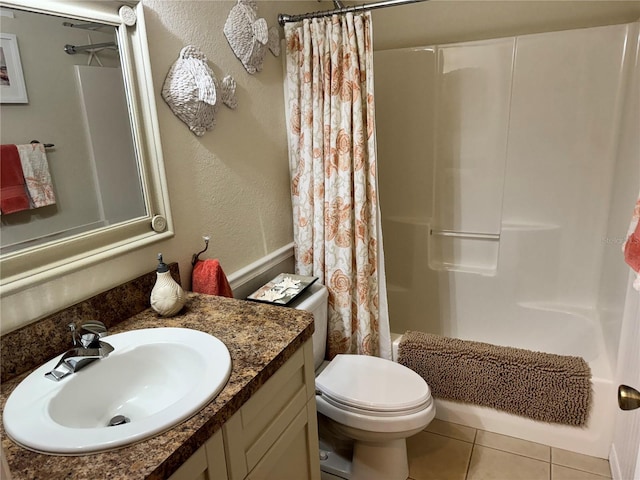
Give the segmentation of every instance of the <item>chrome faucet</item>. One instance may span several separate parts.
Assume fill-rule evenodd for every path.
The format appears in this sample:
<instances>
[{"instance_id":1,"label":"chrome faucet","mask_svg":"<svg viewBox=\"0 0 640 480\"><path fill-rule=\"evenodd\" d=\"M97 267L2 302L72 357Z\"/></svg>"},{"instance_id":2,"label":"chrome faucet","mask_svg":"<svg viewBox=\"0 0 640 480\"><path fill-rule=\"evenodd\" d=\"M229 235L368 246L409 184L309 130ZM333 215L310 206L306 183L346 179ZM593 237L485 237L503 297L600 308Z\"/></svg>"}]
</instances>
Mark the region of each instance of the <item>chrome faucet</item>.
<instances>
[{"instance_id":1,"label":"chrome faucet","mask_svg":"<svg viewBox=\"0 0 640 480\"><path fill-rule=\"evenodd\" d=\"M111 345L99 339L107 335L107 328L102 322L96 321L88 321L77 328L75 322L68 325L72 333L73 348L65 352L53 370L45 374L45 377L55 381L59 381L69 375L78 371L94 361L108 356L114 349Z\"/></svg>"}]
</instances>

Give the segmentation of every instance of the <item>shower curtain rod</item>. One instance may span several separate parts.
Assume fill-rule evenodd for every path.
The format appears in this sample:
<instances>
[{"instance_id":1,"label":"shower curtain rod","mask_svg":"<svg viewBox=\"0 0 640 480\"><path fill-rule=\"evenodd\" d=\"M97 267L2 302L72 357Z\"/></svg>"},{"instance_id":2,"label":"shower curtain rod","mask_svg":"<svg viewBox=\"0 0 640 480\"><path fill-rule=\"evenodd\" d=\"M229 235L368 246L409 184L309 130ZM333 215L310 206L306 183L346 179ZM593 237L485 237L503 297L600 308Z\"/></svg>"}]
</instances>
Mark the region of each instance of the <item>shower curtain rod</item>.
<instances>
[{"instance_id":1,"label":"shower curtain rod","mask_svg":"<svg viewBox=\"0 0 640 480\"><path fill-rule=\"evenodd\" d=\"M323 17L353 12L365 11L389 7L421 2L429 0L384 0L379 2L333 9L334 10L312 12L298 15L280 14L278 16L278 23L283 27L285 23L296 22L306 19Z\"/></svg>"}]
</instances>

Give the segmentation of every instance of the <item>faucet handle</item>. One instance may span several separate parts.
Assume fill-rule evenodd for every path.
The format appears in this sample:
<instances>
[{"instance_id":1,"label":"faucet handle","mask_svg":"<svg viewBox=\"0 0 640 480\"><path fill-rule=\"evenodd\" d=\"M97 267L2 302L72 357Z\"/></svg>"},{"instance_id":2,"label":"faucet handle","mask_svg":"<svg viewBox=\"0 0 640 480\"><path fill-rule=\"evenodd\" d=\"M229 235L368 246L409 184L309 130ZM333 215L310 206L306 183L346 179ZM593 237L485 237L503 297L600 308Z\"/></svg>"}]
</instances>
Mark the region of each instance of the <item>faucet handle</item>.
<instances>
[{"instance_id":1,"label":"faucet handle","mask_svg":"<svg viewBox=\"0 0 640 480\"><path fill-rule=\"evenodd\" d=\"M84 323L79 327L80 331L80 343L84 348L88 348L97 341L101 338L107 335L107 328L102 322L93 320Z\"/></svg>"},{"instance_id":2,"label":"faucet handle","mask_svg":"<svg viewBox=\"0 0 640 480\"><path fill-rule=\"evenodd\" d=\"M100 337L106 336L107 332L107 329L104 323L95 320L91 320L81 324L80 328L97 335Z\"/></svg>"}]
</instances>

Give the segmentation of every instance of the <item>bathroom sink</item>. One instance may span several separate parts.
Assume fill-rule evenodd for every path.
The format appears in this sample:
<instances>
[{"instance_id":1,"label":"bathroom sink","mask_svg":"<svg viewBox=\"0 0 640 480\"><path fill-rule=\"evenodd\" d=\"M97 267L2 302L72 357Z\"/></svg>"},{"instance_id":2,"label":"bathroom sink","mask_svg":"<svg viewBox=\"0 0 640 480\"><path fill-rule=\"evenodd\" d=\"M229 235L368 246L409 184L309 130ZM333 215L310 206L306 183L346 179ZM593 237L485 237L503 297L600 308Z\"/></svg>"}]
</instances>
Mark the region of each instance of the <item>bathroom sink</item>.
<instances>
[{"instance_id":1,"label":"bathroom sink","mask_svg":"<svg viewBox=\"0 0 640 480\"><path fill-rule=\"evenodd\" d=\"M212 400L225 386L231 372L231 358L225 344L215 337L200 331L181 328L153 328L125 332L103 337L115 349L108 357L95 361L81 370L57 382L45 377L46 373L52 370L61 356L42 365L22 381L10 395L5 406L3 418L5 430L10 438L26 448L44 453L72 455L109 450L136 442L162 432L190 417Z\"/></svg>"}]
</instances>

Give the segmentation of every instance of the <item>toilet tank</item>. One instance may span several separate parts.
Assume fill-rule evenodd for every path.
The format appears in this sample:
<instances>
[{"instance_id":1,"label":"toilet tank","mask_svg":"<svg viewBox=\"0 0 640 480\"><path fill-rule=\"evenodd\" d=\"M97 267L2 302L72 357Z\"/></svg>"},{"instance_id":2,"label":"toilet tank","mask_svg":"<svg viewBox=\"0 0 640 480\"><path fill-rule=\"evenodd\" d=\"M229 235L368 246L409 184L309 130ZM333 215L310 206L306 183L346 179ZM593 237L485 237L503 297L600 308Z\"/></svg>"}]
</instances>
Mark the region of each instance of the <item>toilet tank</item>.
<instances>
[{"instance_id":1,"label":"toilet tank","mask_svg":"<svg viewBox=\"0 0 640 480\"><path fill-rule=\"evenodd\" d=\"M319 367L325 357L327 330L327 313L328 291L325 286L316 282L310 286L301 296L301 298L295 301L290 305L294 308L311 312L314 316L314 325L315 329L312 337L314 357L315 369Z\"/></svg>"}]
</instances>

